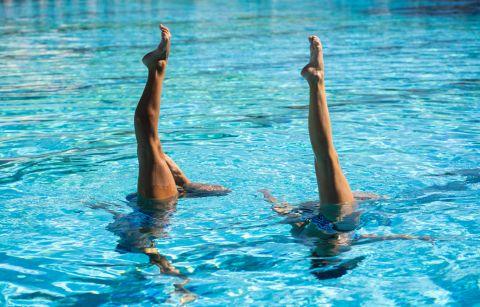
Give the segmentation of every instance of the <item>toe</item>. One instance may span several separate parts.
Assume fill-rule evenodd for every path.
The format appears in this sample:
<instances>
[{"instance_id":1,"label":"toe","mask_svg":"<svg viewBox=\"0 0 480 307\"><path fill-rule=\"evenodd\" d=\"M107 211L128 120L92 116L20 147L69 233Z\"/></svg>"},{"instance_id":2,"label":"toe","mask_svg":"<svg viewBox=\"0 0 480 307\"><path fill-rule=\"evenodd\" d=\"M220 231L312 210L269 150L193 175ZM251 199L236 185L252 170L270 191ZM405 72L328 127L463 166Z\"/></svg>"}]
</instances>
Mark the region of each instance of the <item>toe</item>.
<instances>
[{"instance_id":1,"label":"toe","mask_svg":"<svg viewBox=\"0 0 480 307\"><path fill-rule=\"evenodd\" d=\"M169 29L165 26L162 24L160 24L160 28L162 32L169 32Z\"/></svg>"}]
</instances>

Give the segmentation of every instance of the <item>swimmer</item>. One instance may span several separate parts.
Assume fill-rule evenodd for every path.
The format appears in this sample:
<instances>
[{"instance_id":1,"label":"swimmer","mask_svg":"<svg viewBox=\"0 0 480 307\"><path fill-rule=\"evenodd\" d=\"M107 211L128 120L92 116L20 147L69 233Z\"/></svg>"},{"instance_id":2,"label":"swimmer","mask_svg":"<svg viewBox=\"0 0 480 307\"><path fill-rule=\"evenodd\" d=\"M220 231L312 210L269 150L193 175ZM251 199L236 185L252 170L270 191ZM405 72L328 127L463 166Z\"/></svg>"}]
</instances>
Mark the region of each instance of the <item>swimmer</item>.
<instances>
[{"instance_id":1,"label":"swimmer","mask_svg":"<svg viewBox=\"0 0 480 307\"><path fill-rule=\"evenodd\" d=\"M170 48L171 33L167 27L160 25L161 37L161 42L156 49L146 54L143 58L143 63L148 69L148 78L142 95L135 111L134 121L137 144L137 152L139 164L139 170L137 192L140 198L169 203L176 202L179 197L193 197L225 195L230 192L227 188L217 185L204 184L191 182L171 158L164 153L158 134L158 124L162 87L167 65Z\"/></svg>"},{"instance_id":2,"label":"swimmer","mask_svg":"<svg viewBox=\"0 0 480 307\"><path fill-rule=\"evenodd\" d=\"M160 25L161 41L157 48L145 55L142 60L148 71L148 78L144 89L135 111L134 121L139 169L137 188L137 193L128 197L129 204L134 211L129 214L122 214L113 209L107 204L91 205L95 209L103 209L113 215L114 221L107 228L119 237L118 244L116 250L120 252L142 253L149 257L150 263L156 265L163 274L179 277L183 281L175 286L175 294L180 294L182 304L193 300L197 297L184 287L190 280L183 274L162 254L156 246L156 240L166 235L166 230L171 217L176 209L176 204L179 197L196 197L225 195L231 191L220 185L192 183L174 161L164 153L158 134L158 125L162 87L169 55L171 35L167 27Z\"/></svg>"},{"instance_id":3,"label":"swimmer","mask_svg":"<svg viewBox=\"0 0 480 307\"><path fill-rule=\"evenodd\" d=\"M371 193L352 193L350 186L341 168L336 150L333 143L331 126L325 90L323 53L320 39L316 36L310 36L310 62L302 69L301 74L308 84L310 93L308 124L310 139L314 154L314 162L320 201L303 203L294 209L288 203L281 203L266 190L260 190L265 200L273 204L272 209L280 215L286 217L286 222L292 225L292 233L295 237L303 239L312 247L312 272L318 279L334 278L339 277L355 267L364 257L360 257L344 262L336 263L340 260L326 259L349 249L352 244L360 244L382 240L415 239L430 240L430 237L418 237L406 235L381 236L371 235L365 235L355 238L352 233L358 226L361 213L357 211L358 201L373 200L381 197ZM318 269L329 266L330 270Z\"/></svg>"}]
</instances>

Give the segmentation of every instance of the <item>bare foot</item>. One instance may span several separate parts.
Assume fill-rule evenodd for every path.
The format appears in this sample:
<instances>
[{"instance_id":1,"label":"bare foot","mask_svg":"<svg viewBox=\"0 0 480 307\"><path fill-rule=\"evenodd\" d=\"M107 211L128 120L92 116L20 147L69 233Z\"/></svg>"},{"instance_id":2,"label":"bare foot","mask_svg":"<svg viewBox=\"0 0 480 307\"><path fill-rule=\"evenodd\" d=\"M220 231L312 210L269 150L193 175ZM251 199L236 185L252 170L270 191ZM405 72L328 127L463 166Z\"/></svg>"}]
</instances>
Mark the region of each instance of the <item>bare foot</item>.
<instances>
[{"instance_id":1,"label":"bare foot","mask_svg":"<svg viewBox=\"0 0 480 307\"><path fill-rule=\"evenodd\" d=\"M322 45L319 38L316 36L309 36L310 46L310 62L302 69L301 74L308 82L323 82L324 72L323 54Z\"/></svg>"},{"instance_id":2,"label":"bare foot","mask_svg":"<svg viewBox=\"0 0 480 307\"><path fill-rule=\"evenodd\" d=\"M156 49L148 53L143 57L142 61L148 69L153 69L159 66L164 67L167 61L170 49L170 42L171 36L170 32L168 28L161 24L159 27L161 31L161 42ZM165 63L159 63L163 61Z\"/></svg>"}]
</instances>

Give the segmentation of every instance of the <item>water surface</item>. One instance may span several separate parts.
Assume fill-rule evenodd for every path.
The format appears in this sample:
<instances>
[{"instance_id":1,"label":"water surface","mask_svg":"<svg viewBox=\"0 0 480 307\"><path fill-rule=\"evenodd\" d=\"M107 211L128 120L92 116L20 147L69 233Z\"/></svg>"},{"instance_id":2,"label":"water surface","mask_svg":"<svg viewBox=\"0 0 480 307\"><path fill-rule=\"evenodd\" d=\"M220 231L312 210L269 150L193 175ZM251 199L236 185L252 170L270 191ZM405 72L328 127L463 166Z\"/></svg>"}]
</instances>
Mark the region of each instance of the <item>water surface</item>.
<instances>
[{"instance_id":1,"label":"water surface","mask_svg":"<svg viewBox=\"0 0 480 307\"><path fill-rule=\"evenodd\" d=\"M308 1L231 1L228 5L221 1L104 2L88 1L4 1L0 6L0 288L0 305L128 305L179 304L182 295L173 290L179 278L160 274L144 255L117 251L118 237L112 229L113 215L99 207L109 208L127 216L133 212L125 197L135 191L137 166L133 114L147 75L139 59L158 42L157 25L160 21L169 26L173 35L159 127L164 148L194 181L220 183L234 190L229 196L180 200L158 237L153 238L162 253L191 280L184 288L198 296L193 305L281 305L346 304L382 305L409 304L470 305L480 300L479 282L480 110L480 11L477 1L407 1L391 3L387 1L324 2ZM392 241L356 246L340 255L341 261L365 257L356 267L337 279L318 280L312 272L311 249L297 241L256 190L269 187L279 198L294 204L318 198L307 129L308 88L298 72L308 59L307 35L318 34L324 42L327 90L335 140L343 168L354 190L383 194L387 199L363 204L363 226L357 233L429 235L447 239L431 243L420 241Z\"/></svg>"}]
</instances>

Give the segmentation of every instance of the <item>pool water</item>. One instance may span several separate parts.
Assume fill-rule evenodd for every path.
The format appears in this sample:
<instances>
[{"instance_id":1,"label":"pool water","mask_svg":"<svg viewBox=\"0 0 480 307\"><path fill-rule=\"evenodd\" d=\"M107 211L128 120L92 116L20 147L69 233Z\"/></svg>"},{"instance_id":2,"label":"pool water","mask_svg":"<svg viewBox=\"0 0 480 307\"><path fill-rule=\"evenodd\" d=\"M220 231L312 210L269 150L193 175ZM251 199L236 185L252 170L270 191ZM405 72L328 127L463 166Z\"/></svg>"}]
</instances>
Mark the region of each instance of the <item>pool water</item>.
<instances>
[{"instance_id":1,"label":"pool water","mask_svg":"<svg viewBox=\"0 0 480 307\"><path fill-rule=\"evenodd\" d=\"M78 1L2 1L0 12L0 305L127 305L178 304L190 300L193 305L407 305L472 305L480 302L480 39L480 7L477 1L330 1L322 4L317 1L158 1ZM298 241L257 190L266 187L281 200L296 204L318 198L307 128L308 87L298 73L308 59L307 35L319 34L325 49L327 95L332 119L334 138L343 168L353 190L378 193L386 198L362 204L362 225L357 234L402 234L434 236L436 241L402 240L356 245L329 260L334 261L362 260L338 278L318 279L314 273L311 247ZM174 37L164 89L159 129L164 147L192 180L226 185L233 191L228 196L179 200L175 211L162 216L160 225L151 235L161 253L190 280L182 286L180 278L163 274L142 254L119 250L119 232L142 232L142 221L125 197L136 190L137 168L133 113L147 77L140 58L158 43L158 21L169 26ZM125 219L122 224L114 219L113 210Z\"/></svg>"}]
</instances>

